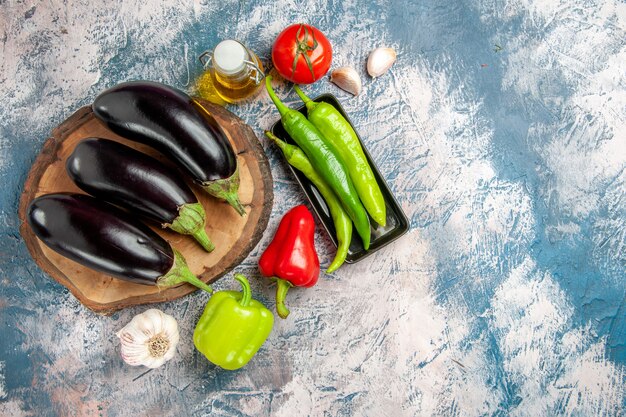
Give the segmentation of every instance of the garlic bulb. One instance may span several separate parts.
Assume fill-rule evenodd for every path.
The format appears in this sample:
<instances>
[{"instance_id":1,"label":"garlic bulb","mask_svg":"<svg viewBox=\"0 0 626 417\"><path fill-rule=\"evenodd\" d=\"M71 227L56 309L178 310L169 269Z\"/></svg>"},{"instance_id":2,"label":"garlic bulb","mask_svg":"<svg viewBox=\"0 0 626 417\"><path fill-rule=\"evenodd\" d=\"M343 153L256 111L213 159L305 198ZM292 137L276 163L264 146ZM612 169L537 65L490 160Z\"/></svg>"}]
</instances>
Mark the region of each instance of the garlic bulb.
<instances>
[{"instance_id":1,"label":"garlic bulb","mask_svg":"<svg viewBox=\"0 0 626 417\"><path fill-rule=\"evenodd\" d=\"M117 334L121 342L121 351L122 359L131 366L143 365L149 368L157 368L173 357L179 340L178 324L174 318L156 309L151 309L137 315L123 328Z\"/></svg>"},{"instance_id":2,"label":"garlic bulb","mask_svg":"<svg viewBox=\"0 0 626 417\"><path fill-rule=\"evenodd\" d=\"M357 72L353 68L349 67L342 67L332 71L330 79L331 83L332 82L342 89L356 96L360 93L362 89L362 85L361 80Z\"/></svg>"},{"instance_id":3,"label":"garlic bulb","mask_svg":"<svg viewBox=\"0 0 626 417\"><path fill-rule=\"evenodd\" d=\"M368 58L367 66L367 70L370 76L377 77L385 73L393 64L396 60L397 55L395 50L391 48L378 48L373 50L370 54Z\"/></svg>"}]
</instances>

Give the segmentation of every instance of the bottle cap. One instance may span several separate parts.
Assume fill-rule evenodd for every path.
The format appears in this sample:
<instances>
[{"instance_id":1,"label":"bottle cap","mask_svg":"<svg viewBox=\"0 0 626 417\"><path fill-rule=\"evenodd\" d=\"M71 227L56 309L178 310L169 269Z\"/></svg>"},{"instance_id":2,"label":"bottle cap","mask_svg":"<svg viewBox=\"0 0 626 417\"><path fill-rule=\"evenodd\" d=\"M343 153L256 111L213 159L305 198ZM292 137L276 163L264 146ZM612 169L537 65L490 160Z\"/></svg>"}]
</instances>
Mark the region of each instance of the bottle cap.
<instances>
[{"instance_id":1,"label":"bottle cap","mask_svg":"<svg viewBox=\"0 0 626 417\"><path fill-rule=\"evenodd\" d=\"M247 51L242 44L234 40L224 40L217 45L213 53L213 62L216 68L221 72L227 75L233 75L242 71L246 66L245 62L248 57Z\"/></svg>"}]
</instances>

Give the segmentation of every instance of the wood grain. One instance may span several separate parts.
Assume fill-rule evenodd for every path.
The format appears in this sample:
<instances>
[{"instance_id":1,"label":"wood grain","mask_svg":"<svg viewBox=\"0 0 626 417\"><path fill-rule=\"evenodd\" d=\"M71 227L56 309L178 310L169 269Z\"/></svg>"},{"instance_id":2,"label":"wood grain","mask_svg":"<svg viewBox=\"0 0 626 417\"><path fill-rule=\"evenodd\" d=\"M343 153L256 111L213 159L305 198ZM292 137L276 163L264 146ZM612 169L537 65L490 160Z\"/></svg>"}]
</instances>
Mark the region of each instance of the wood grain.
<instances>
[{"instance_id":1,"label":"wood grain","mask_svg":"<svg viewBox=\"0 0 626 417\"><path fill-rule=\"evenodd\" d=\"M170 164L162 156L149 147L126 140L114 134L97 120L88 106L80 109L55 129L38 156L29 173L19 205L20 231L32 256L39 266L54 279L69 289L85 306L98 313L107 314L128 306L173 300L193 292L196 288L187 284L165 289L126 282L87 268L54 252L36 238L26 221L26 212L31 201L39 195L60 192L81 192L66 174L65 161L80 140L90 137L101 137L121 142L157 158L165 164ZM162 229L156 224L149 225L183 254L192 272L208 283L213 282L239 264L257 244L267 225L273 201L272 179L269 165L259 141L249 126L226 109L205 101L199 100L223 127L237 155L240 173L240 184L239 195L248 215L240 217L233 208L207 194L198 187L189 182L207 214L207 233L217 248L211 253L206 253L194 239Z\"/></svg>"}]
</instances>

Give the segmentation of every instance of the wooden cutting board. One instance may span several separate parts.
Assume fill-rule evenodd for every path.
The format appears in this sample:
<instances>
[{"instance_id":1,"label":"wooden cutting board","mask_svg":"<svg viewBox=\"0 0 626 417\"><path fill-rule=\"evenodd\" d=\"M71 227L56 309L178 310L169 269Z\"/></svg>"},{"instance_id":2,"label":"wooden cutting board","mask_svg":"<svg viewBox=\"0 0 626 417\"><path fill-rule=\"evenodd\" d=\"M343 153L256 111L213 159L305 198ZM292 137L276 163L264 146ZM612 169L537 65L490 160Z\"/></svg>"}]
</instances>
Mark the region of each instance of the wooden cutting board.
<instances>
[{"instance_id":1,"label":"wooden cutting board","mask_svg":"<svg viewBox=\"0 0 626 417\"><path fill-rule=\"evenodd\" d=\"M157 158L167 164L171 164L149 147L126 140L109 131L93 114L91 106L83 107L52 131L52 135L45 143L29 173L19 205L20 231L33 258L40 267L54 279L69 289L85 306L98 313L108 314L128 306L174 300L193 292L196 288L188 284L160 290L156 287L131 283L111 277L85 267L54 252L36 238L26 221L27 208L33 199L43 194L62 192L82 192L65 173L65 161L80 140L90 137L108 138L123 143ZM226 109L203 100L198 100L216 119L224 129L237 155L240 172L239 198L246 209L247 215L242 217L227 204L212 197L188 181L207 213L207 233L217 248L211 253L205 252L193 238L162 229L156 224L148 224L183 254L192 272L209 284L240 264L259 241L267 225L273 202L272 178L270 168L261 145L251 128Z\"/></svg>"}]
</instances>

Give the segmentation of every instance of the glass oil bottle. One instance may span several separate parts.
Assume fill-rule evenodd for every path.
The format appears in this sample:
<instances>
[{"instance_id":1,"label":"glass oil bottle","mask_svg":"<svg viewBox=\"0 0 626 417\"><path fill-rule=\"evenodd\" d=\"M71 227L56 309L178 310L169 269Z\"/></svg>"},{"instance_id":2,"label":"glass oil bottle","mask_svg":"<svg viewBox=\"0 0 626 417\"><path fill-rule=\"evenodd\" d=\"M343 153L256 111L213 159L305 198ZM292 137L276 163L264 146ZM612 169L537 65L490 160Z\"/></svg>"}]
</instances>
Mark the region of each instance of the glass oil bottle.
<instances>
[{"instance_id":1,"label":"glass oil bottle","mask_svg":"<svg viewBox=\"0 0 626 417\"><path fill-rule=\"evenodd\" d=\"M255 54L238 41L232 40L224 40L219 43L212 52L207 50L199 58L206 71L197 81L196 90L204 98L217 104L234 103L250 98L257 93L264 77L263 67L261 62Z\"/></svg>"}]
</instances>

